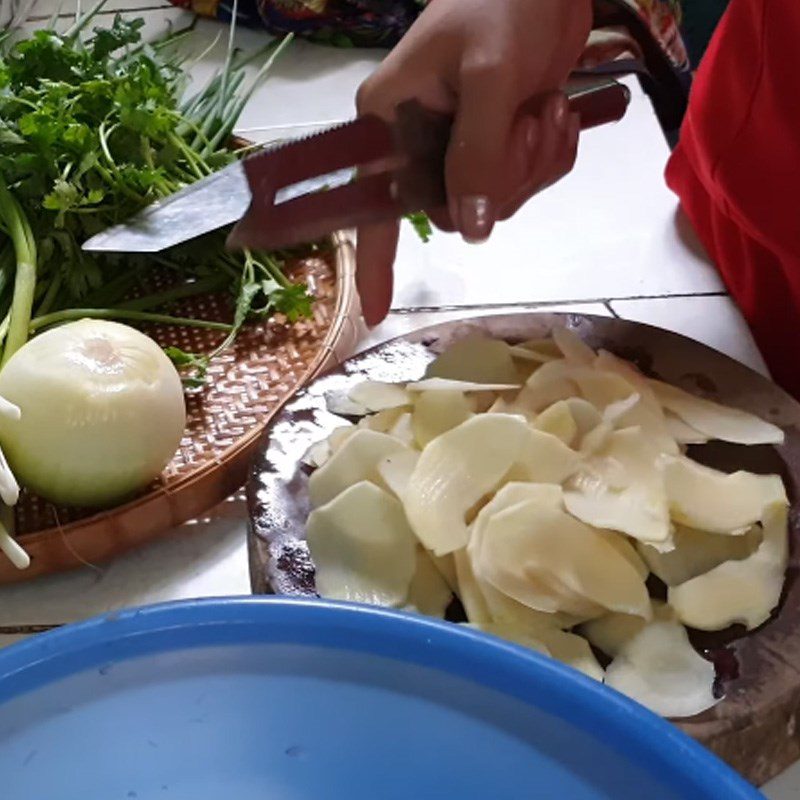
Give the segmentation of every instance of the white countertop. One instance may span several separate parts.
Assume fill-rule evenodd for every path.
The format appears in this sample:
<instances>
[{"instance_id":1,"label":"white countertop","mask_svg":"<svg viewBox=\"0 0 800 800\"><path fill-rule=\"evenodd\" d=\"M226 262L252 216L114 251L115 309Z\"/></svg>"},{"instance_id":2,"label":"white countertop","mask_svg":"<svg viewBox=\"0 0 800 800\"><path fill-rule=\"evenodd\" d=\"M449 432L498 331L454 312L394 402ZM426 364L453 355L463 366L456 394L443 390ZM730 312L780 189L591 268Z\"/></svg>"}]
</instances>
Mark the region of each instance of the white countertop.
<instances>
[{"instance_id":1,"label":"white countertop","mask_svg":"<svg viewBox=\"0 0 800 800\"><path fill-rule=\"evenodd\" d=\"M633 98L626 118L615 126L588 132L582 137L577 167L568 178L527 205L513 220L499 226L490 243L479 246L464 245L458 238L437 233L427 246L419 242L409 228L403 231L398 258L395 296L391 315L361 342L358 349L428 324L469 315L527 311L540 306L634 319L680 332L730 355L764 373L764 363L742 319L696 240L677 215L677 203L661 177L669 153L651 108L636 83L631 83ZM249 593L244 505L234 498L203 521L184 526L160 540L102 566L0 588L0 646L13 643L27 626L50 626L84 618L109 610L170 599ZM241 134L264 142L351 117L356 86L380 62L381 51L336 50L300 42L293 44L241 116ZM188 22L189 14L162 6L161 0L110 0L108 11L140 9L149 33ZM775 800L800 799L800 767L795 767L768 786L767 795ZM202 80L224 56L221 42L194 70L195 80ZM37 25L56 5L55 0L38 0L30 24ZM214 23L200 22L198 35L209 44L222 28ZM263 43L263 32L240 31L242 47ZM66 0L63 11L74 9L77 0Z\"/></svg>"}]
</instances>

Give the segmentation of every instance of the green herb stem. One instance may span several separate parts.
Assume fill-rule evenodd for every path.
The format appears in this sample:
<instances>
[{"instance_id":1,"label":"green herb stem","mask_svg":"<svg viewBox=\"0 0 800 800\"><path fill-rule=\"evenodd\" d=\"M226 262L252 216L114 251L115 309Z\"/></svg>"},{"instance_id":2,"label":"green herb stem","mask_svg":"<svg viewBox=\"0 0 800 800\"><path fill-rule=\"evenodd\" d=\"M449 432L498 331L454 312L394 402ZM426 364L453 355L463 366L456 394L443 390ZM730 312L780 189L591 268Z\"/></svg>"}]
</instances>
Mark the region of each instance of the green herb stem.
<instances>
[{"instance_id":1,"label":"green herb stem","mask_svg":"<svg viewBox=\"0 0 800 800\"><path fill-rule=\"evenodd\" d=\"M133 310L129 310L118 308L92 308L76 309L72 308L59 311L32 319L30 323L30 329L31 333L59 324L86 318L131 321L144 323L183 326L230 332L233 326L229 324L199 319L179 317Z\"/></svg>"}]
</instances>

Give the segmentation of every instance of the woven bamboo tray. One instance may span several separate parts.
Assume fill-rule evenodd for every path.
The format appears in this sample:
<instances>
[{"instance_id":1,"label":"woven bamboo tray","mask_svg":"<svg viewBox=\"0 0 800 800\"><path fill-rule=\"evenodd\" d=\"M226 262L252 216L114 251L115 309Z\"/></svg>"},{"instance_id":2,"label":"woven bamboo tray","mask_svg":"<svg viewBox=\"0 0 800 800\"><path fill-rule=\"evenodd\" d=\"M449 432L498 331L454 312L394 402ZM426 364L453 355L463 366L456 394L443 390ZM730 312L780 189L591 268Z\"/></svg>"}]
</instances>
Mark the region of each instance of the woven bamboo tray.
<instances>
[{"instance_id":1,"label":"woven bamboo tray","mask_svg":"<svg viewBox=\"0 0 800 800\"><path fill-rule=\"evenodd\" d=\"M17 536L32 558L28 570L18 571L5 559L0 559L0 583L16 582L86 564L95 564L124 552L206 512L237 490L245 481L248 464L267 421L296 389L331 363L338 343L355 329L354 252L345 234L336 234L330 250L296 262L288 268L293 278L306 281L315 297L313 318L290 325L279 319L246 325L232 350L215 359L210 368L206 387L201 391L187 395L187 429L179 449L158 482L132 501L104 512L59 508L25 492L17 508ZM211 350L225 334L196 328L154 326L144 330L162 345L174 345L188 351L202 352ZM192 298L176 306L176 314L229 322L233 313L229 299L221 294Z\"/></svg>"}]
</instances>

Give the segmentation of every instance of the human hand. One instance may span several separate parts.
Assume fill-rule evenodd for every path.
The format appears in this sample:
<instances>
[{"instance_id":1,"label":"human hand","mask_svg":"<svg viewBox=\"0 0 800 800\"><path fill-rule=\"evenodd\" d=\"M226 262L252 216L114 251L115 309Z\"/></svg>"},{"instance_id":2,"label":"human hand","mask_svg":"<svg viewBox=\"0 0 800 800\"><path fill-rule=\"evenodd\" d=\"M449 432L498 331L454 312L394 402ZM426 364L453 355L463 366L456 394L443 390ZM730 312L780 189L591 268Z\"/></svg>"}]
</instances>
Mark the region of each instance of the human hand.
<instances>
[{"instance_id":1,"label":"human hand","mask_svg":"<svg viewBox=\"0 0 800 800\"><path fill-rule=\"evenodd\" d=\"M391 120L399 103L412 98L433 110L454 115L455 120L446 160L447 209L428 210L435 225L443 230L459 232L469 242L483 241L489 236L496 221L508 218L533 194L558 180L574 166L580 122L560 90L584 50L591 25L591 1L585 0L433 0L401 42L359 90L357 104L360 115L371 113ZM392 269L399 231L399 222L364 227L358 232L357 282L367 324L379 323L389 310L392 294ZM529 97L549 95L538 117L519 115L520 107Z\"/></svg>"}]
</instances>

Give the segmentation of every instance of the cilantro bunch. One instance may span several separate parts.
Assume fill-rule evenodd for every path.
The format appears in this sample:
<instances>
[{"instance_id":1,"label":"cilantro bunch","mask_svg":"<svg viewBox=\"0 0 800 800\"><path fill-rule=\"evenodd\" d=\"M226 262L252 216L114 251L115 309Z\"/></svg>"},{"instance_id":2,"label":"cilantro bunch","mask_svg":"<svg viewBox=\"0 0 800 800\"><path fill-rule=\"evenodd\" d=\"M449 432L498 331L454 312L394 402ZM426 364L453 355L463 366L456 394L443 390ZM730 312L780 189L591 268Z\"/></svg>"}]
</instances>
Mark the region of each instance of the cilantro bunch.
<instances>
[{"instance_id":1,"label":"cilantro bunch","mask_svg":"<svg viewBox=\"0 0 800 800\"><path fill-rule=\"evenodd\" d=\"M191 33L189 28L150 44L141 39L142 20L116 16L110 27L87 30L105 0L60 34L52 25L16 42L10 34L0 35L0 350L3 364L37 331L68 320L90 317L211 327L228 333L214 353L190 354L173 348L167 351L191 383L201 383L210 357L231 344L244 321L283 312L291 321L310 314L311 299L304 285L291 283L283 273L281 254L229 254L224 249L225 232L216 232L152 257L91 254L81 251L81 244L95 233L124 220L147 205L224 166L241 154L227 149L233 128L247 100L288 42L288 38L246 58L230 46L224 69L196 94L186 97L187 65L175 44ZM178 300L198 294L230 291L233 309L230 325L174 316L170 312ZM253 81L246 81L245 66L256 59L264 60ZM172 277L168 288L152 289L166 274Z\"/></svg>"}]
</instances>

